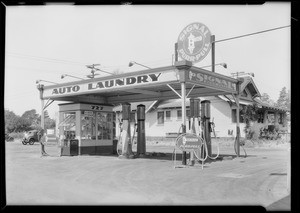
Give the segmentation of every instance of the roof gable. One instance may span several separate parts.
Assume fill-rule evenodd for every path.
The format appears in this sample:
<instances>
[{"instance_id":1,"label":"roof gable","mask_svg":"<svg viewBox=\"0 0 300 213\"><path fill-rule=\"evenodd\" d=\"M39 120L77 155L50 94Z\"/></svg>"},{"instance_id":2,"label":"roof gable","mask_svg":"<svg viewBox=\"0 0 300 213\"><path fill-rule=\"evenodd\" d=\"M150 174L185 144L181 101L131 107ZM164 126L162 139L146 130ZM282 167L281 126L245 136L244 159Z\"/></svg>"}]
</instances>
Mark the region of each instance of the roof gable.
<instances>
[{"instance_id":1,"label":"roof gable","mask_svg":"<svg viewBox=\"0 0 300 213\"><path fill-rule=\"evenodd\" d=\"M261 96L252 78L250 77L243 77L244 80L242 84L241 85L241 92L242 92L247 88L250 93L252 98L259 97Z\"/></svg>"}]
</instances>

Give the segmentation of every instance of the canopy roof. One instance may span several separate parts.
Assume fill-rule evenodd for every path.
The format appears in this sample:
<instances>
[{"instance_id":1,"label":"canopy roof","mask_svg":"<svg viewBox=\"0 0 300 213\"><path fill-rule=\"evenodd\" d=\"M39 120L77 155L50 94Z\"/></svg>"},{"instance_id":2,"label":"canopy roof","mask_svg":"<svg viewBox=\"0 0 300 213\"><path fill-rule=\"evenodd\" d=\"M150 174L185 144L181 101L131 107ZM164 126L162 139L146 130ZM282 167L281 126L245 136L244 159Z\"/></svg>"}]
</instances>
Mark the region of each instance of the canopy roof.
<instances>
[{"instance_id":1,"label":"canopy roof","mask_svg":"<svg viewBox=\"0 0 300 213\"><path fill-rule=\"evenodd\" d=\"M218 95L229 94L237 94L237 84L238 80L233 78L209 71L196 67L186 61L175 62L175 66L169 66L152 69L143 70L134 72L107 76L103 77L71 82L48 86L38 85L38 88L41 92L41 99L46 99L64 101L80 102L98 104L118 104L126 102L136 102L173 99L179 98L181 94L181 83L186 83L186 93L188 97L198 97Z\"/></svg>"}]
</instances>

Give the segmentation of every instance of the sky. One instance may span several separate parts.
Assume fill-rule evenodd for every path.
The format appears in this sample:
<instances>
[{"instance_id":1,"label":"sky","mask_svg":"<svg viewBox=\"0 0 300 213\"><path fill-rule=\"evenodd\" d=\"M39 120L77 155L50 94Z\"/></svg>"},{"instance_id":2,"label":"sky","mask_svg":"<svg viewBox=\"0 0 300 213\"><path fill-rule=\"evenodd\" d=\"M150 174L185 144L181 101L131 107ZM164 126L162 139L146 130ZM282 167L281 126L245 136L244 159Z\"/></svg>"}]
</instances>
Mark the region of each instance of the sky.
<instances>
[{"instance_id":1,"label":"sky","mask_svg":"<svg viewBox=\"0 0 300 213\"><path fill-rule=\"evenodd\" d=\"M64 5L25 6L6 6L6 22L4 107L18 115L22 115L27 110L36 109L37 113L41 114L41 104L37 87L36 80L42 80L61 83L77 80L71 77L60 78L63 73L83 78L90 74L90 70L85 65L100 64L99 68L109 72L117 71L126 73L146 69L136 64L130 68L127 63L134 61L152 68L172 65L175 44L181 31L190 23L197 22L205 24L209 29L216 41L275 28L291 25L290 2L271 2L260 5L98 5L87 6ZM253 79L260 93L267 93L273 101L278 99L280 91L283 87L290 89L291 53L290 26L282 29L216 43L215 50L215 63L226 63L228 67L216 66L216 72L228 76L235 72L255 73L255 77ZM211 51L204 59L194 65L198 67L209 66L211 62ZM52 119L58 110L58 102L54 101L47 109ZM98 71L98 77L109 75ZM45 85L52 84L47 82L41 82ZM210 70L212 68L208 67L204 69Z\"/></svg>"}]
</instances>

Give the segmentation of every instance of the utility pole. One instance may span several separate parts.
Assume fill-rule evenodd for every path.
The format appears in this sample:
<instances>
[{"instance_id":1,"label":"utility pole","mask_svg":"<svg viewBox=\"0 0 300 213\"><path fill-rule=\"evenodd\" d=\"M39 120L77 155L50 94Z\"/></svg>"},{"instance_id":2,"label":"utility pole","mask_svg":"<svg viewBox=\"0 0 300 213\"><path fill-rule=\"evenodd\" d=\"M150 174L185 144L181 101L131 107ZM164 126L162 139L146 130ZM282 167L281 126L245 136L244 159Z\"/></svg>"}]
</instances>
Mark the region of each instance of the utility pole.
<instances>
[{"instance_id":1,"label":"utility pole","mask_svg":"<svg viewBox=\"0 0 300 213\"><path fill-rule=\"evenodd\" d=\"M95 66L100 66L100 64L94 64L90 65L86 65L86 67L91 69L91 75L89 75L86 77L93 78L95 77L93 76L97 75L94 73L96 72L95 68L96 70Z\"/></svg>"},{"instance_id":2,"label":"utility pole","mask_svg":"<svg viewBox=\"0 0 300 213\"><path fill-rule=\"evenodd\" d=\"M102 70L98 68L95 68L95 66L100 66L100 64L93 64L91 65L86 65L86 67L91 69L91 75L87 75L88 78L94 78L95 75L99 75L94 73L96 72L97 71L98 71L106 73L112 75L114 75L114 73L109 72Z\"/></svg>"}]
</instances>

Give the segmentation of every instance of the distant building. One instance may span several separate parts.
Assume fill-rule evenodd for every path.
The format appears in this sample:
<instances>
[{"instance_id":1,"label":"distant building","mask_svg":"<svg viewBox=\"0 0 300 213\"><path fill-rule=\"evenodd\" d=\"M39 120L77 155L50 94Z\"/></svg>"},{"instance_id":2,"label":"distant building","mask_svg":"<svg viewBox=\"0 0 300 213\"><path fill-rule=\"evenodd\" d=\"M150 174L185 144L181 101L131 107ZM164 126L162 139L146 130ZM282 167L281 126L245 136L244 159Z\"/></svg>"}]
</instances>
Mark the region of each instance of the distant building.
<instances>
[{"instance_id":1,"label":"distant building","mask_svg":"<svg viewBox=\"0 0 300 213\"><path fill-rule=\"evenodd\" d=\"M175 99L173 100L165 100L151 101L139 103L131 103L132 114L131 119L132 123L136 123L136 113L137 105L141 104L145 105L146 111L146 118L145 122L146 134L147 137L167 137L171 135L176 135L178 132L182 123L181 108L181 99ZM199 97L201 101L208 100L211 102L211 121L213 121L215 125L215 129L216 137L231 137L236 136L236 112L237 106L232 95L220 95L218 96ZM252 105L256 103L260 109L258 113L259 118L257 122L267 124L278 124L281 126L287 126L286 115L287 110L275 107L273 107L261 102L259 98L260 94L252 78L250 77L245 77L241 87L240 106ZM122 108L120 105L113 108L116 113L116 136L120 135L120 130L118 127L122 117L121 112ZM240 122L241 136L245 137L244 129L245 125L242 115L240 115ZM187 98L187 121L189 120L189 107L190 103L189 98ZM187 123L187 130L189 125L188 121Z\"/></svg>"}]
</instances>

